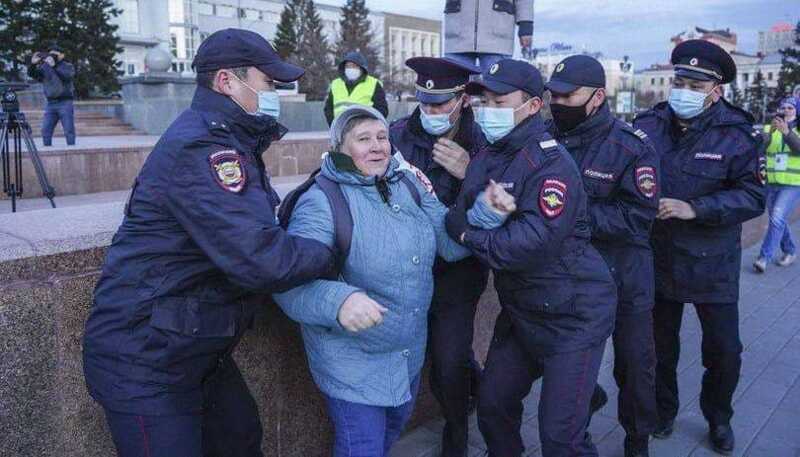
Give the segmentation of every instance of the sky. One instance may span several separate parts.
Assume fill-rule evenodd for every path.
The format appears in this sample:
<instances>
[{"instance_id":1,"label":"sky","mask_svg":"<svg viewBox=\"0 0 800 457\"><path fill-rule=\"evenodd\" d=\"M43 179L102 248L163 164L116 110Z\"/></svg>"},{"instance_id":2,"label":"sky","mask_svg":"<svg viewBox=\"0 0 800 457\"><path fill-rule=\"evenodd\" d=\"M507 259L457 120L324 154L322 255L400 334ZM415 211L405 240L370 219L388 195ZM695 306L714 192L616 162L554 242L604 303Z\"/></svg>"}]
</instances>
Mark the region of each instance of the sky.
<instances>
[{"instance_id":1,"label":"sky","mask_svg":"<svg viewBox=\"0 0 800 457\"><path fill-rule=\"evenodd\" d=\"M534 47L545 47L554 42L563 42L591 52L600 52L610 57L629 55L639 70L655 63L666 63L671 45L668 38L682 31L698 26L705 28L729 28L738 35L738 51L755 54L758 46L758 31L768 30L775 22L787 22L794 25L800 18L800 0L564 0L535 0ZM367 6L374 10L419 16L435 19L442 19L445 0L367 0ZM342 6L345 0L319 0L318 2Z\"/></svg>"}]
</instances>

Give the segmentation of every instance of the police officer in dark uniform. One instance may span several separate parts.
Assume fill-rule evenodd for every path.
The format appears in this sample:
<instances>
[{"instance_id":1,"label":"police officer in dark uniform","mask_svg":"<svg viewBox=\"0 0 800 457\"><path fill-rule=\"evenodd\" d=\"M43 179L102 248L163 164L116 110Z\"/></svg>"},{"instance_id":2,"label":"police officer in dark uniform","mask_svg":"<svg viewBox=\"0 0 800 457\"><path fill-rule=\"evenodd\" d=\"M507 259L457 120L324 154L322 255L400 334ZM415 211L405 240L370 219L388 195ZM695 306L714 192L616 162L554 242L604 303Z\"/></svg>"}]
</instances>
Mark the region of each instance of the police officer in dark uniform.
<instances>
[{"instance_id":1,"label":"police officer in dark uniform","mask_svg":"<svg viewBox=\"0 0 800 457\"><path fill-rule=\"evenodd\" d=\"M486 142L477 124L464 89L471 75L480 73L479 69L444 58L415 57L408 60L405 64L417 73L416 94L420 104L412 114L393 123L390 128L390 141L405 160L425 174L430 180L439 199L449 207L456 201L469 161ZM480 371L472 350L475 314L478 301L487 284L488 270L473 256L461 261L450 263L438 258L434 266L434 294L430 310L429 345L432 364L431 388L440 405L446 421L442 439L442 456L447 457L462 457L466 455L468 444L468 419L470 408L470 397L474 396Z\"/></svg>"},{"instance_id":2,"label":"police officer in dark uniform","mask_svg":"<svg viewBox=\"0 0 800 457\"><path fill-rule=\"evenodd\" d=\"M260 155L287 131L277 121L279 104L273 81L293 82L302 76L303 69L282 61L268 42L256 33L228 28L213 34L201 44L194 62L199 84L190 108L183 112L162 136L137 177L125 211L125 217L108 251L84 334L84 367L90 395L103 406L119 456L261 456L261 426L256 405L231 355L262 300L247 292L270 292L288 289L326 273L332 265L330 249L315 241L288 236L276 223L274 210L279 201Z\"/></svg>"},{"instance_id":3,"label":"police officer in dark uniform","mask_svg":"<svg viewBox=\"0 0 800 457\"><path fill-rule=\"evenodd\" d=\"M597 452L587 431L590 398L596 383L605 343L613 328L616 304L616 287L604 260L590 243L591 229L586 196L578 169L567 151L550 136L540 114L544 87L539 71L525 62L505 59L492 66L482 76L482 81L474 81L467 86L467 93L481 94L483 101L475 116L490 145L472 159L457 202L447 217L448 232L466 246L493 271L502 311L497 321L478 395L478 424L492 457L520 456L524 450L520 432L524 400L535 380L542 378L542 391L539 406L539 427L543 457L596 456ZM486 184L493 180L514 196L518 208L501 228L488 231L469 226L465 214Z\"/></svg>"},{"instance_id":4,"label":"police officer in dark uniform","mask_svg":"<svg viewBox=\"0 0 800 457\"><path fill-rule=\"evenodd\" d=\"M729 423L733 413L731 400L739 379L742 345L739 337L738 306L742 223L763 213L765 204L765 190L760 175L756 138L752 136L752 116L723 99L722 86L736 78L736 65L730 55L718 46L703 40L688 40L676 46L670 58L676 72L669 99L637 117L634 125L647 133L661 157L661 196L657 218L652 235L655 263L656 294L654 312L657 363L656 374L657 400L660 419L654 437L665 438L671 434L678 407L677 367L680 348L679 335L684 303L693 302L702 326L702 360L705 370L699 404L709 425L711 444L716 451L726 454L734 450L734 435Z\"/></svg>"},{"instance_id":5,"label":"police officer in dark uniform","mask_svg":"<svg viewBox=\"0 0 800 457\"><path fill-rule=\"evenodd\" d=\"M616 322L613 338L615 355L614 376L619 388L618 407L619 420L626 432L625 457L643 457L648 455L648 442L657 420L655 392L655 354L653 339L652 315L654 287L652 250L649 241L651 227L658 210L658 191L657 180L658 156L644 133L613 117L606 101L605 72L599 61L587 55L575 55L565 59L556 66L547 87L551 93L550 108L557 131L557 140L566 147L578 165L588 197L588 212L592 233L592 243L603 256L616 282L618 299ZM599 406L608 398L600 385L595 388L593 404Z\"/></svg>"}]
</instances>

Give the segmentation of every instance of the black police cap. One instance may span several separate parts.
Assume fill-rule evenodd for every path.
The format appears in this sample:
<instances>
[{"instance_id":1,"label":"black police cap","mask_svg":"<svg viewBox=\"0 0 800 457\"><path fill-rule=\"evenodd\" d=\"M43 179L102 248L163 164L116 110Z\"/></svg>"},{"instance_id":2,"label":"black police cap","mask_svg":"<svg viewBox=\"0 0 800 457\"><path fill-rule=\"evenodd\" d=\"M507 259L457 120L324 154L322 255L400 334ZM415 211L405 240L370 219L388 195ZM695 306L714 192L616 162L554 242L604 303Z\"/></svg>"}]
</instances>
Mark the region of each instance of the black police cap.
<instances>
[{"instance_id":1,"label":"black police cap","mask_svg":"<svg viewBox=\"0 0 800 457\"><path fill-rule=\"evenodd\" d=\"M255 67L267 75L280 82L292 82L300 78L305 72L302 68L284 61L280 57L269 42L258 33L240 29L230 28L215 32L202 42L191 66L198 72L207 72L226 68L245 67Z\"/></svg>"},{"instance_id":2,"label":"black police cap","mask_svg":"<svg viewBox=\"0 0 800 457\"><path fill-rule=\"evenodd\" d=\"M551 76L550 81L546 84L546 88L553 92L561 94L567 94L575 91L580 87L604 88L606 83L605 71L601 63L596 59L590 56L584 55L575 55L563 59L555 68Z\"/></svg>"},{"instance_id":3,"label":"black police cap","mask_svg":"<svg viewBox=\"0 0 800 457\"><path fill-rule=\"evenodd\" d=\"M675 47L671 55L671 61L675 70L675 75L692 79L706 81L713 81L723 84L733 81L736 76L736 65L730 54L717 45L705 40L695 39L682 42Z\"/></svg>"},{"instance_id":4,"label":"black police cap","mask_svg":"<svg viewBox=\"0 0 800 457\"><path fill-rule=\"evenodd\" d=\"M421 103L430 104L440 104L452 99L456 93L464 90L466 85L469 81L470 75L480 74L480 70L476 67L458 62L447 58L415 57L406 60L406 66L417 73L416 88L416 97Z\"/></svg>"},{"instance_id":5,"label":"black police cap","mask_svg":"<svg viewBox=\"0 0 800 457\"><path fill-rule=\"evenodd\" d=\"M503 59L493 65L486 71L481 74L481 80L470 82L465 89L469 95L480 95L486 90L503 95L519 90L525 92L534 97L541 97L544 90L543 79L538 69L526 62L510 59Z\"/></svg>"}]
</instances>

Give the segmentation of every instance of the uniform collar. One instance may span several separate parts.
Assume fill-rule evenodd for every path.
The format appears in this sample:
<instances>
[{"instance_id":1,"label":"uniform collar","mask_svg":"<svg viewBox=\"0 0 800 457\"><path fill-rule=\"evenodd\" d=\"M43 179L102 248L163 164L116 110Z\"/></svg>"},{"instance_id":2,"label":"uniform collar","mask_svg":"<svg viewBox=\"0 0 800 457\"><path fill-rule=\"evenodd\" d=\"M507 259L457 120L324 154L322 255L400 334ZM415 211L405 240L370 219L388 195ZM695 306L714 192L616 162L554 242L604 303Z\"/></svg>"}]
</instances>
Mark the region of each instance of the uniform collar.
<instances>
[{"instance_id":1,"label":"uniform collar","mask_svg":"<svg viewBox=\"0 0 800 457\"><path fill-rule=\"evenodd\" d=\"M540 113L537 113L518 124L509 134L492 144L488 146L489 150L496 153L504 154L508 153L512 154L517 152L528 144L539 139L543 134L547 133L547 127L544 122Z\"/></svg>"},{"instance_id":2,"label":"uniform collar","mask_svg":"<svg viewBox=\"0 0 800 457\"><path fill-rule=\"evenodd\" d=\"M198 85L191 106L194 110L219 116L230 125L230 130L242 146L255 153L261 153L268 148L271 143L280 139L288 130L273 118L268 116L254 116L246 113L231 98L204 87Z\"/></svg>"}]
</instances>

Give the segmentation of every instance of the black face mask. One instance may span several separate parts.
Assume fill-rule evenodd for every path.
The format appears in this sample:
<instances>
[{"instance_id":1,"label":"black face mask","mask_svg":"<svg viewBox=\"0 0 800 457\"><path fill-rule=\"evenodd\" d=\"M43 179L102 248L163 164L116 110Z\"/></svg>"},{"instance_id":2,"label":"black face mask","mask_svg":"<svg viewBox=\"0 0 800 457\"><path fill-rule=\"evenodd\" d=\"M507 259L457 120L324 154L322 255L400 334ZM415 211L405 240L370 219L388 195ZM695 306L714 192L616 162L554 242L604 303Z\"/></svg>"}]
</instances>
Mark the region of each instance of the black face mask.
<instances>
[{"instance_id":1,"label":"black face mask","mask_svg":"<svg viewBox=\"0 0 800 457\"><path fill-rule=\"evenodd\" d=\"M596 89L583 105L575 106L569 106L561 104L555 104L551 103L550 108L551 113L556 126L560 132L564 133L573 130L586 120L590 115L587 114L585 109L588 104L593 98L596 92Z\"/></svg>"}]
</instances>

